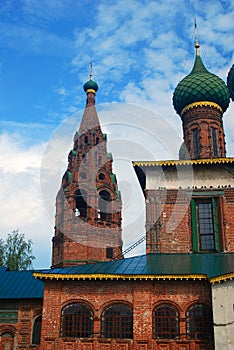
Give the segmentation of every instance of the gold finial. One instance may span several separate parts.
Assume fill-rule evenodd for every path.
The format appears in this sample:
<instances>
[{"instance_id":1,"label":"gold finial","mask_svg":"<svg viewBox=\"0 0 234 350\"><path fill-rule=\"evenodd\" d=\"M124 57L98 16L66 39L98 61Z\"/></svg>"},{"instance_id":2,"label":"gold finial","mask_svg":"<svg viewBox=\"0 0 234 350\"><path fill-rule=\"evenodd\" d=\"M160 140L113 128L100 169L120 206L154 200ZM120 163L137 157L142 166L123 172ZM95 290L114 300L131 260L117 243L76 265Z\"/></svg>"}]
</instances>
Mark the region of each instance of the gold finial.
<instances>
[{"instance_id":1,"label":"gold finial","mask_svg":"<svg viewBox=\"0 0 234 350\"><path fill-rule=\"evenodd\" d=\"M90 62L90 80L92 80L93 73L92 72L92 62Z\"/></svg>"},{"instance_id":2,"label":"gold finial","mask_svg":"<svg viewBox=\"0 0 234 350\"><path fill-rule=\"evenodd\" d=\"M195 38L195 42L196 56L200 56L200 52L199 50L200 46L198 40L198 33L196 19L195 17L194 22L194 28Z\"/></svg>"}]
</instances>

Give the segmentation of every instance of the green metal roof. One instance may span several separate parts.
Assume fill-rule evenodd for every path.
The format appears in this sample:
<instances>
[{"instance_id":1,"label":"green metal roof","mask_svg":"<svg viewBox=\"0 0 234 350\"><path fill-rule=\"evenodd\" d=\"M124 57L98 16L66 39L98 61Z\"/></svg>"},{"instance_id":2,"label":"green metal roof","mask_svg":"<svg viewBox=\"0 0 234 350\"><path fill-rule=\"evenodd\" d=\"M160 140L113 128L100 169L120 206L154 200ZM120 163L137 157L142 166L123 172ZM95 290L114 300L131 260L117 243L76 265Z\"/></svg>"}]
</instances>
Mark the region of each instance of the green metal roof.
<instances>
[{"instance_id":1,"label":"green metal roof","mask_svg":"<svg viewBox=\"0 0 234 350\"><path fill-rule=\"evenodd\" d=\"M33 276L33 271L10 271L5 267L0 267L0 299L34 299L43 298L44 288L44 284L41 280L36 280Z\"/></svg>"},{"instance_id":2,"label":"green metal roof","mask_svg":"<svg viewBox=\"0 0 234 350\"><path fill-rule=\"evenodd\" d=\"M59 279L208 279L212 282L234 278L234 253L232 254L151 254L139 256L108 262L61 268L36 271L33 276L40 278Z\"/></svg>"},{"instance_id":3,"label":"green metal roof","mask_svg":"<svg viewBox=\"0 0 234 350\"><path fill-rule=\"evenodd\" d=\"M98 89L98 84L94 81L91 79L85 83L83 87L83 88L85 92L90 89L95 91L95 93Z\"/></svg>"},{"instance_id":4,"label":"green metal roof","mask_svg":"<svg viewBox=\"0 0 234 350\"><path fill-rule=\"evenodd\" d=\"M223 80L214 74L210 73L204 66L200 56L198 54L195 59L194 67L193 68L189 75L186 76L177 86L174 92L173 99L173 104L175 109L178 114L187 106L195 102L206 101L217 103L222 109L224 113L228 107L230 101L229 92L227 87Z\"/></svg>"},{"instance_id":5,"label":"green metal roof","mask_svg":"<svg viewBox=\"0 0 234 350\"><path fill-rule=\"evenodd\" d=\"M228 74L227 80L227 84L230 94L230 96L234 102L234 64L233 64Z\"/></svg>"}]
</instances>

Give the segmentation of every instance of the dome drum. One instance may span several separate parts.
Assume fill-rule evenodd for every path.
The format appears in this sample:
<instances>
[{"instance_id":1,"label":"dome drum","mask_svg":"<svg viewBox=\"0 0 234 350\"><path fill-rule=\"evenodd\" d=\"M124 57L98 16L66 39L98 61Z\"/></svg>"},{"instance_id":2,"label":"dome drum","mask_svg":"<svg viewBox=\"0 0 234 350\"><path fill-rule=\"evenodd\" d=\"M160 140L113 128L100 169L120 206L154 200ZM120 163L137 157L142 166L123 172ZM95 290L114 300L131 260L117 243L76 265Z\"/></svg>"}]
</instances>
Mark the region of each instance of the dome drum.
<instances>
[{"instance_id":1,"label":"dome drum","mask_svg":"<svg viewBox=\"0 0 234 350\"><path fill-rule=\"evenodd\" d=\"M225 137L223 128L222 115L219 109L215 109L211 106L200 106L196 108L189 109L184 113L182 117L184 138L184 143L187 148L189 153L188 158L194 159L205 158L221 158L226 156L225 141ZM205 114L206 118L203 117Z\"/></svg>"}]
</instances>

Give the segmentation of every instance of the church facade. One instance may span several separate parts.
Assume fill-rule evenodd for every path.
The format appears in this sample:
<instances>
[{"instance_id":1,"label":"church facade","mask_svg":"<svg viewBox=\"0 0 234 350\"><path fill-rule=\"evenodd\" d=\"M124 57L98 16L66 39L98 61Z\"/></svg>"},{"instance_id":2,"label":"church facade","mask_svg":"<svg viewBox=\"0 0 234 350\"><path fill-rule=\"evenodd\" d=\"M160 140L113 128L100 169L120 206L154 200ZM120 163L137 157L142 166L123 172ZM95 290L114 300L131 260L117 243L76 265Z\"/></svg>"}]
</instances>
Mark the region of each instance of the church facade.
<instances>
[{"instance_id":1,"label":"church facade","mask_svg":"<svg viewBox=\"0 0 234 350\"><path fill-rule=\"evenodd\" d=\"M144 161L132 162L145 197L146 215L146 254L124 259L122 249L121 212L121 196L115 175L112 171L112 156L106 149L107 136L102 132L95 106L95 97L99 86L91 79L83 86L87 96L85 109L79 130L75 135L73 147L68 156L68 164L56 201L55 233L53 239L52 268L44 270L34 271L27 276L28 286L33 280L34 288L17 295L17 289L10 299L10 292L0 295L1 306L0 315L0 349L5 350L37 348L41 350L76 350L125 350L172 349L177 350L232 349L234 342L233 280L234 274L234 158L227 158L223 125L223 114L227 109L233 93L233 66L228 75L228 86L218 77L206 69L200 56L199 43L195 43L196 54L193 70L176 87L173 97L173 104L182 121L184 140L178 160ZM8 276L14 286L13 273L4 269L1 276ZM12 300L15 304L15 314L10 312ZM11 316L3 318L4 310Z\"/></svg>"}]
</instances>

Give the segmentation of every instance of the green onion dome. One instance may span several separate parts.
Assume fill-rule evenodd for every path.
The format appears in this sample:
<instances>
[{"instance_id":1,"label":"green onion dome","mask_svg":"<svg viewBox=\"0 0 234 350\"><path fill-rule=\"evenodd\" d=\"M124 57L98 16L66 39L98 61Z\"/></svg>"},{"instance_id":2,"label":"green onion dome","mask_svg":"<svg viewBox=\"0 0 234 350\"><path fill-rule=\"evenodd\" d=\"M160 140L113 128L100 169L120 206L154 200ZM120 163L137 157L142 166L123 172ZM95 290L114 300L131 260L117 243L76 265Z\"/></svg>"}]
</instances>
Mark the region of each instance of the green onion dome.
<instances>
[{"instance_id":1,"label":"green onion dome","mask_svg":"<svg viewBox=\"0 0 234 350\"><path fill-rule=\"evenodd\" d=\"M218 105L224 113L228 107L230 101L229 92L227 87L223 80L217 76L209 72L205 67L201 59L199 52L199 45L197 41L195 45L196 51L196 56L193 69L177 86L174 92L173 97L173 104L176 111L179 114L183 113L183 109L187 106L194 103L203 101L210 102Z\"/></svg>"},{"instance_id":2,"label":"green onion dome","mask_svg":"<svg viewBox=\"0 0 234 350\"><path fill-rule=\"evenodd\" d=\"M227 84L230 94L231 99L234 101L234 64L233 64L228 74L227 80Z\"/></svg>"},{"instance_id":3,"label":"green onion dome","mask_svg":"<svg viewBox=\"0 0 234 350\"><path fill-rule=\"evenodd\" d=\"M85 83L83 87L84 91L87 92L92 92L96 93L96 92L98 89L98 84L94 81L91 79Z\"/></svg>"}]
</instances>

